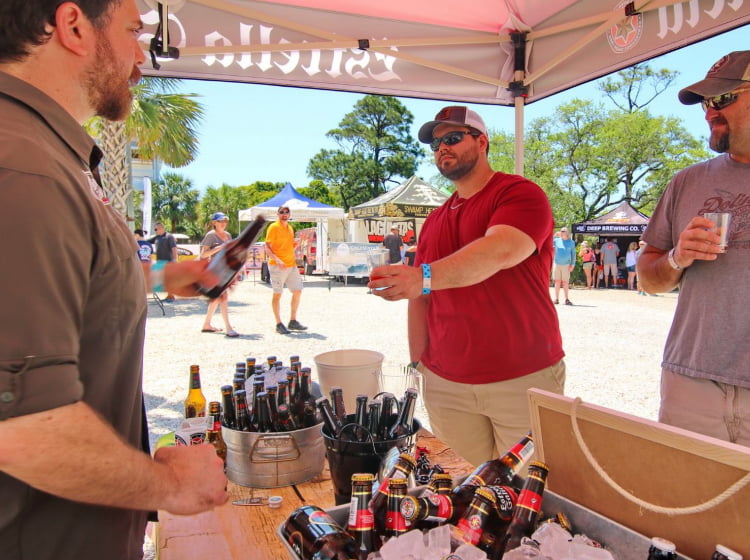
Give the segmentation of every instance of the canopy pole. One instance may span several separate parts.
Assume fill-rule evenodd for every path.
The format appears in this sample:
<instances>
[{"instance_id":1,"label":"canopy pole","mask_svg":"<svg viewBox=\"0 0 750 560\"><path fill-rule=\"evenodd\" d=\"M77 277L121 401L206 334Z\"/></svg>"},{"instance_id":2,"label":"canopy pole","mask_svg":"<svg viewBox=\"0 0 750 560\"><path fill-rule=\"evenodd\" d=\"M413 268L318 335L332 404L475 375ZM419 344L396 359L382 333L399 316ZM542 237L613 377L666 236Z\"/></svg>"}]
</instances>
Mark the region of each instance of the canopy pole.
<instances>
[{"instance_id":1,"label":"canopy pole","mask_svg":"<svg viewBox=\"0 0 750 560\"><path fill-rule=\"evenodd\" d=\"M528 94L528 86L524 84L526 64L526 32L512 32L510 35L513 45L514 65L514 81L509 85L509 89L514 99L515 129L514 170L516 174L523 175L524 167L524 113L525 99Z\"/></svg>"}]
</instances>

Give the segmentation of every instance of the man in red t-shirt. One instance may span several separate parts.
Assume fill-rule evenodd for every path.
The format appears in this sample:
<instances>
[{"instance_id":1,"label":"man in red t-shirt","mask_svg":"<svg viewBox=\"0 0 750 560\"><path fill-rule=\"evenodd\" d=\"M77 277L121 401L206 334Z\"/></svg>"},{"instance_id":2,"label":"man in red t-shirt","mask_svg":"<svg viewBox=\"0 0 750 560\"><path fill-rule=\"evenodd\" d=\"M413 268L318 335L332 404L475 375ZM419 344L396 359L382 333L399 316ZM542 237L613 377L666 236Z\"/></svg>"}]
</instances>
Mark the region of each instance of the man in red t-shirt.
<instances>
[{"instance_id":1,"label":"man in red t-shirt","mask_svg":"<svg viewBox=\"0 0 750 560\"><path fill-rule=\"evenodd\" d=\"M531 428L526 392L531 386L562 394L566 375L558 319L549 294L549 273L553 259L552 234L554 224L550 205L544 192L535 184L522 177L492 171L488 161L489 140L485 124L477 113L461 106L446 107L420 129L419 140L430 144L440 173L455 183L456 192L427 218L422 229L414 267L391 265L378 269L369 287L388 289L372 292L387 300L409 299L408 328L411 359L425 376L425 402L433 431L471 463L478 464L506 450Z\"/></svg>"}]
</instances>

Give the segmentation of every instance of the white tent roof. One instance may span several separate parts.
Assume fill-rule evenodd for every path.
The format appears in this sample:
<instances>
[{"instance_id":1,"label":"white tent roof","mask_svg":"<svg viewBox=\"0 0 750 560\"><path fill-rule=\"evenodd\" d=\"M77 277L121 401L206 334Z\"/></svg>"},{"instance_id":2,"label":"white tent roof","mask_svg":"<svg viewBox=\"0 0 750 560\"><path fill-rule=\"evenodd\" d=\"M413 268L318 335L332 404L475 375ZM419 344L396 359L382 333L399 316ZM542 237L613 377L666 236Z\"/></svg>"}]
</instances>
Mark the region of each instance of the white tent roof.
<instances>
[{"instance_id":1,"label":"white tent roof","mask_svg":"<svg viewBox=\"0 0 750 560\"><path fill-rule=\"evenodd\" d=\"M640 0L629 2L622 0L472 0L459 3L454 0L316 0L162 0L162 16L169 19L167 43L179 50L179 60L159 59L160 71L144 64L144 73L150 75L247 82L439 99L464 102L514 105L515 95L525 92L526 103L750 22L750 2L717 2L713 0ZM146 26L142 37L146 50L159 22L156 0L137 0Z\"/></svg>"}]
</instances>

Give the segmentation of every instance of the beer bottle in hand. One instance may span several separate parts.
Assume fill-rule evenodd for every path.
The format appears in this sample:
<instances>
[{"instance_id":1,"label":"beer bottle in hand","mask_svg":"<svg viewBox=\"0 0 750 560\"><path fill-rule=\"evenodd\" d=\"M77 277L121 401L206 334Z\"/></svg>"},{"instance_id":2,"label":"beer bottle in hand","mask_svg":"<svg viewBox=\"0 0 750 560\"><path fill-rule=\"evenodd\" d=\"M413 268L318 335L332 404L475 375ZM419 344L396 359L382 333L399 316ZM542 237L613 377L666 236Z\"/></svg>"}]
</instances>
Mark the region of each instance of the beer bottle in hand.
<instances>
[{"instance_id":1,"label":"beer bottle in hand","mask_svg":"<svg viewBox=\"0 0 750 560\"><path fill-rule=\"evenodd\" d=\"M549 469L544 462L532 462L529 467L527 477L519 496L509 525L507 529L501 553L499 559L503 554L520 546L522 538L531 535L535 529L537 520L541 510L543 494Z\"/></svg>"},{"instance_id":2,"label":"beer bottle in hand","mask_svg":"<svg viewBox=\"0 0 750 560\"><path fill-rule=\"evenodd\" d=\"M355 539L350 535L325 511L315 505L304 505L293 512L285 522L281 530L283 537L302 560L358 560L358 553Z\"/></svg>"},{"instance_id":3,"label":"beer bottle in hand","mask_svg":"<svg viewBox=\"0 0 750 560\"><path fill-rule=\"evenodd\" d=\"M360 560L366 560L368 554L377 549L376 545L377 539L374 538L374 521L373 514L369 507L372 496L372 489L375 476L369 473L352 474L352 490L347 530L355 539Z\"/></svg>"},{"instance_id":4,"label":"beer bottle in hand","mask_svg":"<svg viewBox=\"0 0 750 560\"><path fill-rule=\"evenodd\" d=\"M224 244L220 251L212 256L207 269L218 279L218 283L213 287L209 287L199 284L195 286L198 291L212 299L217 298L230 286L247 261L248 248L257 240L265 226L266 221L263 216L259 216L242 231L237 238Z\"/></svg>"},{"instance_id":5,"label":"beer bottle in hand","mask_svg":"<svg viewBox=\"0 0 750 560\"><path fill-rule=\"evenodd\" d=\"M206 417L206 399L201 389L200 370L198 365L190 365L190 378L189 391L184 403L185 418L202 417Z\"/></svg>"}]
</instances>

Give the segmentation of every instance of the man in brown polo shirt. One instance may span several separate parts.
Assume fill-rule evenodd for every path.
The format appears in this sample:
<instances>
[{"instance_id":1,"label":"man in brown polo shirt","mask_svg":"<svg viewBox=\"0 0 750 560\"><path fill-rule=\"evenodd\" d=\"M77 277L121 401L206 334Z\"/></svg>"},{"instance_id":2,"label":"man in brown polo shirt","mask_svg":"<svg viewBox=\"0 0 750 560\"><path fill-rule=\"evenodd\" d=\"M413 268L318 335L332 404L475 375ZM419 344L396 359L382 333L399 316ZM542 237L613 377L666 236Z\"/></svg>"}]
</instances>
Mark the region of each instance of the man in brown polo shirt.
<instances>
[{"instance_id":1,"label":"man in brown polo shirt","mask_svg":"<svg viewBox=\"0 0 750 560\"><path fill-rule=\"evenodd\" d=\"M146 304L143 276L134 239L122 219L108 204L95 169L102 154L79 125L92 115L123 120L132 104L129 84L138 80L144 56L136 40L142 24L134 0L103 0L84 4L46 0L3 0L0 10L0 114L0 234L4 240L3 269L0 279L0 558L7 560L76 559L141 559L147 511L162 509L181 514L201 512L227 501L221 462L210 446L160 449L152 459L148 453L141 376ZM194 281L207 281L204 262L169 263L153 280L181 296L195 295Z\"/></svg>"}]
</instances>

